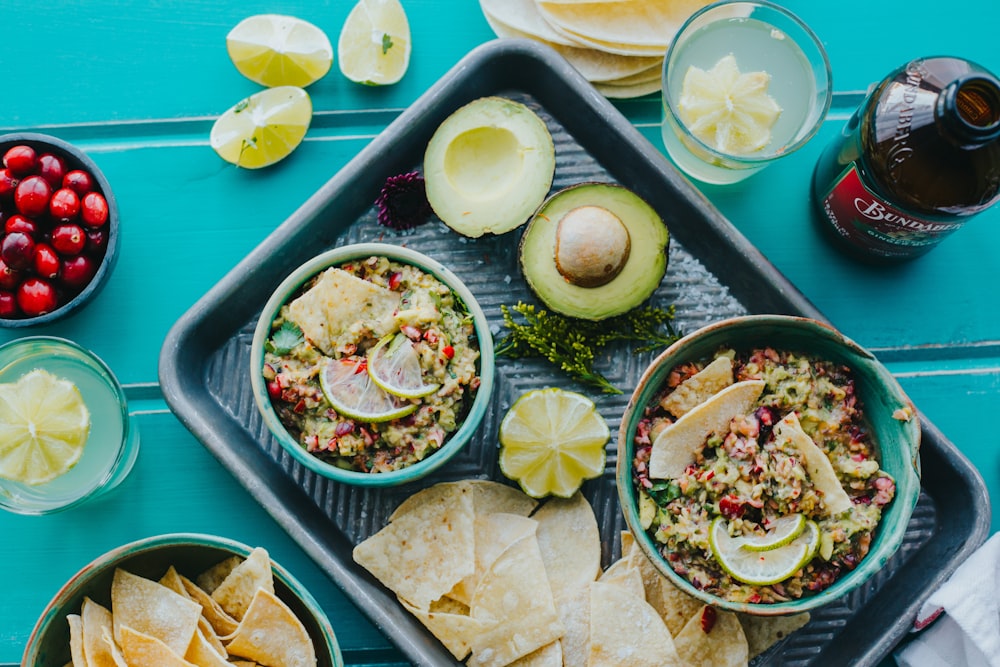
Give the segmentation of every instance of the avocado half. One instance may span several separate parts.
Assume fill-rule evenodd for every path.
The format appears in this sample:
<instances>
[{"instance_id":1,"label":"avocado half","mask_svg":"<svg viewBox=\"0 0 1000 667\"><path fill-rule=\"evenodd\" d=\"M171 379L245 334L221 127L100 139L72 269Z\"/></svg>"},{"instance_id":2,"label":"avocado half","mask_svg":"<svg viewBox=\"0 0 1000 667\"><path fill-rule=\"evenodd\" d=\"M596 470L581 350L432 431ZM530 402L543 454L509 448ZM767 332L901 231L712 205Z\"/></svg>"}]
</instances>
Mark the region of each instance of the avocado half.
<instances>
[{"instance_id":1,"label":"avocado half","mask_svg":"<svg viewBox=\"0 0 1000 667\"><path fill-rule=\"evenodd\" d=\"M467 237L479 237L486 233L503 234L525 223L548 193L555 171L555 151L553 141L544 121L525 105L501 97L484 97L476 100L458 109L438 127L427 146L423 167L427 198L435 214L453 230Z\"/></svg>"},{"instance_id":2,"label":"avocado half","mask_svg":"<svg viewBox=\"0 0 1000 667\"><path fill-rule=\"evenodd\" d=\"M571 317L590 320L600 320L624 313L638 306L656 290L666 270L669 233L663 221L653 208L636 194L619 185L603 183L584 183L569 187L554 194L536 211L522 237L520 245L520 263L523 275L530 288L549 309Z\"/></svg>"}]
</instances>

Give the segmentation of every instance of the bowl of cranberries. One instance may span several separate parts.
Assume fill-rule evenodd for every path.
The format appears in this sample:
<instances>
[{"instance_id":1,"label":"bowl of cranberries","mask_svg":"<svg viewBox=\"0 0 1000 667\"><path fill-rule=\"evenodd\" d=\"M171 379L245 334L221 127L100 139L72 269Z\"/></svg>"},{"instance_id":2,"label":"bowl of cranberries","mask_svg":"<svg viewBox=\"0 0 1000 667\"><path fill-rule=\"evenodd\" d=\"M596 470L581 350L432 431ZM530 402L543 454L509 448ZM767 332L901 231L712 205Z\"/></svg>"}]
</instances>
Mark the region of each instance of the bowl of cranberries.
<instances>
[{"instance_id":1,"label":"bowl of cranberries","mask_svg":"<svg viewBox=\"0 0 1000 667\"><path fill-rule=\"evenodd\" d=\"M92 159L76 147L56 137L34 133L0 135L0 327L19 327L46 323L73 313L90 300L106 282L117 257L119 219L116 202L106 179Z\"/></svg>"}]
</instances>

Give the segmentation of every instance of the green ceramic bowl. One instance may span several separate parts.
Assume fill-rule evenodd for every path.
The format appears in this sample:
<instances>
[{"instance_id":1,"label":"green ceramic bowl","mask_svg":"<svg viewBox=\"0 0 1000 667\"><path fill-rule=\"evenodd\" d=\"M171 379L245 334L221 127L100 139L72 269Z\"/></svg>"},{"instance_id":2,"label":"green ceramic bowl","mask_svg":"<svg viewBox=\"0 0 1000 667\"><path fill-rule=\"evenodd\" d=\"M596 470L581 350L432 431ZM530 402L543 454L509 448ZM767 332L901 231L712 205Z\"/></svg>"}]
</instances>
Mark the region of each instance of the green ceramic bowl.
<instances>
[{"instance_id":1,"label":"green ceramic bowl","mask_svg":"<svg viewBox=\"0 0 1000 667\"><path fill-rule=\"evenodd\" d=\"M920 493L919 445L921 432L917 414L912 404L890 373L872 354L830 327L812 319L772 315L756 315L730 319L703 328L677 341L656 358L642 376L625 410L618 436L617 487L626 522L637 542L659 571L683 590L706 603L729 610L759 615L785 615L815 609L856 589L882 568L899 547ZM658 552L651 537L643 529L639 520L636 492L632 482L631 466L634 455L634 437L644 409L663 385L670 370L679 363L707 358L723 345L743 350L754 346L767 346L810 354L847 365L854 371L858 392L879 449L882 468L892 475L896 483L896 495L884 513L868 554L857 568L842 575L835 584L818 594L792 601L773 604L737 603L723 600L696 588L672 569ZM912 418L905 422L892 417L895 410L907 407L912 410Z\"/></svg>"},{"instance_id":2,"label":"green ceramic bowl","mask_svg":"<svg viewBox=\"0 0 1000 667\"><path fill-rule=\"evenodd\" d=\"M419 479L441 467L467 444L485 415L493 388L494 362L493 341L485 315L470 291L453 272L437 261L417 251L389 244L364 243L339 247L315 257L294 270L277 288L263 309L253 336L250 363L252 388L255 401L266 425L282 447L301 464L316 473L343 483L371 487L400 485ZM264 344L281 307L290 300L307 281L328 268L372 256L381 256L416 267L432 275L448 286L464 303L473 318L475 331L480 350L479 373L481 383L462 423L448 438L442 447L420 462L395 471L378 473L365 473L343 469L319 459L308 452L285 429L273 408L262 373L264 361Z\"/></svg>"},{"instance_id":3,"label":"green ceramic bowl","mask_svg":"<svg viewBox=\"0 0 1000 667\"><path fill-rule=\"evenodd\" d=\"M110 593L114 570L120 567L136 575L157 581L172 564L180 574L193 577L213 565L233 555L245 557L251 553L251 547L225 538L199 534L168 534L142 539L107 552L83 568L62 587L42 613L27 642L21 664L36 667L62 667L70 662L69 628L66 619L67 614L79 614L85 596L111 610ZM336 637L328 619L315 599L291 574L272 560L275 593L295 614L305 627L314 644L318 667L340 667L344 664Z\"/></svg>"}]
</instances>

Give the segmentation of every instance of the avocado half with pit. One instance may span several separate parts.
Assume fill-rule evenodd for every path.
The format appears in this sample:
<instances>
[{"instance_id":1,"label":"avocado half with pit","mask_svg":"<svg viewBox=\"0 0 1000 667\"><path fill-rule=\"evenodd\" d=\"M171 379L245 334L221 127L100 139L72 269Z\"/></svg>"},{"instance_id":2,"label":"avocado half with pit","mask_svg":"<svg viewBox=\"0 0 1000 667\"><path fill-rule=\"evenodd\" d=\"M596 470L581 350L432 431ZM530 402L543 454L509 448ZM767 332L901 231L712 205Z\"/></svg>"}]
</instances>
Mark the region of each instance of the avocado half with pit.
<instances>
[{"instance_id":1,"label":"avocado half with pit","mask_svg":"<svg viewBox=\"0 0 1000 667\"><path fill-rule=\"evenodd\" d=\"M479 237L486 233L503 234L525 223L549 192L555 169L555 151L552 139L544 121L524 104L500 97L484 97L476 100L458 109L441 124L428 143L423 166L427 198L435 214L453 230L467 237Z\"/></svg>"},{"instance_id":2,"label":"avocado half with pit","mask_svg":"<svg viewBox=\"0 0 1000 667\"><path fill-rule=\"evenodd\" d=\"M639 196L619 185L603 183L584 183L556 192L536 211L522 237L520 247L520 265L528 286L550 310L572 317L590 320L600 320L624 313L638 306L656 290L666 270L669 235L666 226L655 210Z\"/></svg>"}]
</instances>

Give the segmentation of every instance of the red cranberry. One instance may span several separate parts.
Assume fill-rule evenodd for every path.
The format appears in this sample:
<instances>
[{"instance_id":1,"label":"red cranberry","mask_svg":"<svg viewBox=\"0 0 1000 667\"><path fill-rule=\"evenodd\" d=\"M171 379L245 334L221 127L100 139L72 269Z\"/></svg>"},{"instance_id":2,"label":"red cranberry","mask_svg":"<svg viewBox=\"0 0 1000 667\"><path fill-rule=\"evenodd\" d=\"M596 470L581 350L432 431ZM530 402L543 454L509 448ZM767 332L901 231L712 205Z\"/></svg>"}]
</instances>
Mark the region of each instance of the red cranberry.
<instances>
[{"instance_id":1,"label":"red cranberry","mask_svg":"<svg viewBox=\"0 0 1000 667\"><path fill-rule=\"evenodd\" d=\"M96 266L95 262L85 255L77 255L77 256L64 260L61 269L61 280L64 285L73 289L78 289L83 287L90 282L96 271Z\"/></svg>"},{"instance_id":2,"label":"red cranberry","mask_svg":"<svg viewBox=\"0 0 1000 667\"><path fill-rule=\"evenodd\" d=\"M720 513L728 519L736 518L740 517L744 514L745 508L744 502L737 496L731 494L722 497L719 502Z\"/></svg>"},{"instance_id":3,"label":"red cranberry","mask_svg":"<svg viewBox=\"0 0 1000 667\"><path fill-rule=\"evenodd\" d=\"M52 246L44 243L37 243L35 249L33 261L35 272L40 276L47 279L55 279L59 274L61 263L61 259Z\"/></svg>"},{"instance_id":4,"label":"red cranberry","mask_svg":"<svg viewBox=\"0 0 1000 667\"><path fill-rule=\"evenodd\" d=\"M36 217L48 211L49 198L52 194L52 188L45 179L38 175L34 175L23 179L18 185L15 192L15 205L21 213L30 217Z\"/></svg>"},{"instance_id":5,"label":"red cranberry","mask_svg":"<svg viewBox=\"0 0 1000 667\"><path fill-rule=\"evenodd\" d=\"M35 150L29 146L25 145L18 145L10 148L3 156L3 163L13 176L18 177L24 176L33 172L36 169L37 159Z\"/></svg>"},{"instance_id":6,"label":"red cranberry","mask_svg":"<svg viewBox=\"0 0 1000 667\"><path fill-rule=\"evenodd\" d=\"M53 311L57 306L57 297L55 289L49 282L39 278L31 277L24 281L17 290L17 304L23 313L30 317L41 315Z\"/></svg>"},{"instance_id":7,"label":"red cranberry","mask_svg":"<svg viewBox=\"0 0 1000 667\"><path fill-rule=\"evenodd\" d=\"M35 245L33 238L22 232L13 232L5 236L0 244L0 257L11 269L20 270L28 268L32 264Z\"/></svg>"},{"instance_id":8,"label":"red cranberry","mask_svg":"<svg viewBox=\"0 0 1000 667\"><path fill-rule=\"evenodd\" d=\"M4 168L0 170L0 197L12 197L19 182L18 178L12 175L8 169Z\"/></svg>"},{"instance_id":9,"label":"red cranberry","mask_svg":"<svg viewBox=\"0 0 1000 667\"><path fill-rule=\"evenodd\" d=\"M83 251L87 241L87 236L82 227L76 224L61 224L54 228L51 233L51 243L55 250L65 256L71 256L76 255Z\"/></svg>"},{"instance_id":10,"label":"red cranberry","mask_svg":"<svg viewBox=\"0 0 1000 667\"><path fill-rule=\"evenodd\" d=\"M0 317L7 318L15 317L19 314L15 294L10 291L0 291Z\"/></svg>"},{"instance_id":11,"label":"red cranberry","mask_svg":"<svg viewBox=\"0 0 1000 667\"><path fill-rule=\"evenodd\" d=\"M61 188L52 194L49 204L49 209L50 213L56 220L65 221L69 221L76 218L80 211L80 198L72 189L66 188Z\"/></svg>"},{"instance_id":12,"label":"red cranberry","mask_svg":"<svg viewBox=\"0 0 1000 667\"><path fill-rule=\"evenodd\" d=\"M5 222L4 227L5 233L22 232L30 236L35 237L38 231L38 225L31 219L19 214L11 215Z\"/></svg>"},{"instance_id":13,"label":"red cranberry","mask_svg":"<svg viewBox=\"0 0 1000 667\"><path fill-rule=\"evenodd\" d=\"M83 223L90 227L101 227L107 222L109 213L107 203L104 197L100 193L94 192L89 192L83 196L81 203L81 210Z\"/></svg>"},{"instance_id":14,"label":"red cranberry","mask_svg":"<svg viewBox=\"0 0 1000 667\"><path fill-rule=\"evenodd\" d=\"M41 155L38 159L37 173L45 179L54 190L60 187L66 173L66 165L64 159L49 153Z\"/></svg>"},{"instance_id":15,"label":"red cranberry","mask_svg":"<svg viewBox=\"0 0 1000 667\"><path fill-rule=\"evenodd\" d=\"M74 170L67 173L63 179L62 187L72 189L78 196L82 197L92 189L92 181L91 177L86 171L80 170Z\"/></svg>"},{"instance_id":16,"label":"red cranberry","mask_svg":"<svg viewBox=\"0 0 1000 667\"><path fill-rule=\"evenodd\" d=\"M0 258L0 289L7 290L15 290L23 277L21 272L11 268Z\"/></svg>"},{"instance_id":17,"label":"red cranberry","mask_svg":"<svg viewBox=\"0 0 1000 667\"><path fill-rule=\"evenodd\" d=\"M86 244L86 250L90 253L96 256L100 256L105 250L107 246L108 236L104 229L87 229L86 232L87 239Z\"/></svg>"}]
</instances>

